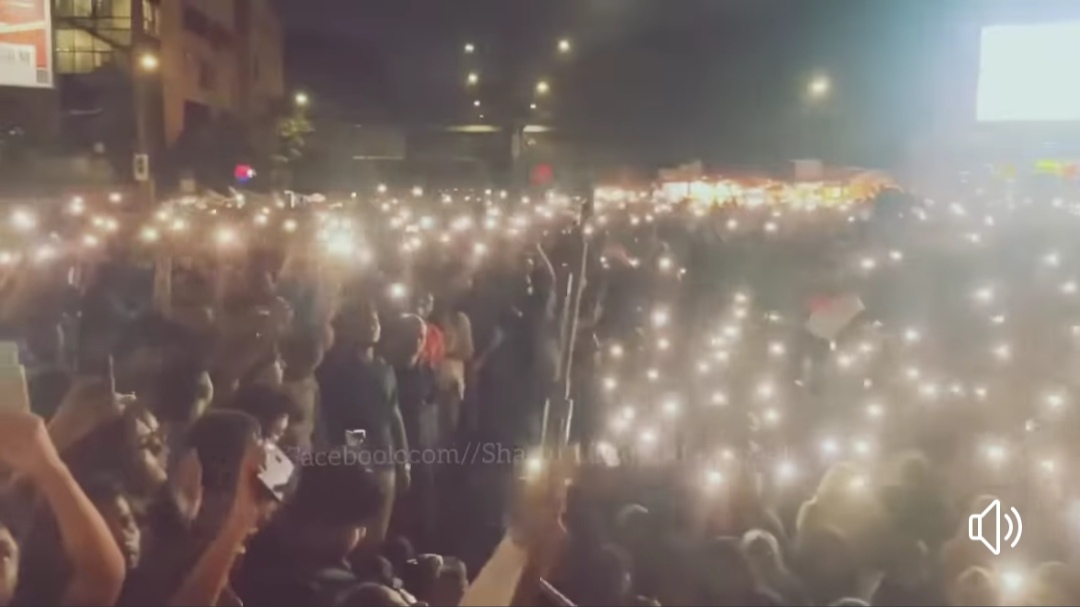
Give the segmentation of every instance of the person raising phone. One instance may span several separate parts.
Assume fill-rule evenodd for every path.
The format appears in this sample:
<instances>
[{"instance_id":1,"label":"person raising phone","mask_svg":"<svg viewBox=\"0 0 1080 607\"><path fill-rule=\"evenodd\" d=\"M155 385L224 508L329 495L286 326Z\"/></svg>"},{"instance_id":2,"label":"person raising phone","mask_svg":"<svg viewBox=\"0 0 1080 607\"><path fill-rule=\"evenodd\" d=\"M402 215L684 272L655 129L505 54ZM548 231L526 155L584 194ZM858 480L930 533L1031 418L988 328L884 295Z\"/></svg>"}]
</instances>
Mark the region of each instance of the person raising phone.
<instances>
[{"instance_id":1,"label":"person raising phone","mask_svg":"<svg viewBox=\"0 0 1080 607\"><path fill-rule=\"evenodd\" d=\"M62 461L46 430L43 420L34 414L17 410L2 410L0 414L0 463L13 473L19 482L29 482L38 493L56 520L64 552L71 563L72 574L58 604L70 606L111 605L118 599L125 577L124 556L113 538L105 521L81 489L67 467ZM0 605L8 605L21 600L18 594L18 566L8 566L0 580ZM11 545L15 545L14 538L5 534Z\"/></svg>"}]
</instances>

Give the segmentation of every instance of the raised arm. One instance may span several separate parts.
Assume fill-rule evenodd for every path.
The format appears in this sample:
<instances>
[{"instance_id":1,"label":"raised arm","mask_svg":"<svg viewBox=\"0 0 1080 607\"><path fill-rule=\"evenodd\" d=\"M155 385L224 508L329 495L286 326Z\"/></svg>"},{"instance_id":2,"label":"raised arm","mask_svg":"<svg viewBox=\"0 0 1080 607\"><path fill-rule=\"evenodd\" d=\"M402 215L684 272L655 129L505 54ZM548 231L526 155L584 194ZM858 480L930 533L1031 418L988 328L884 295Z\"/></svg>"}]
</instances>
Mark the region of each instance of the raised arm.
<instances>
[{"instance_id":1,"label":"raised arm","mask_svg":"<svg viewBox=\"0 0 1080 607\"><path fill-rule=\"evenodd\" d=\"M565 531L561 523L568 479L577 471L576 458L571 449L564 449L565 453L558 455L525 483L520 492L518 512L506 535L492 556L466 591L459 605L467 607L522 605L536 605L541 592L541 578L547 575L561 557L565 543Z\"/></svg>"},{"instance_id":2,"label":"raised arm","mask_svg":"<svg viewBox=\"0 0 1080 607\"><path fill-rule=\"evenodd\" d=\"M191 605L210 606L216 605L227 585L230 574L241 547L255 521L234 513L228 519L224 527L200 556L179 588L169 600L167 604L171 607L179 607Z\"/></svg>"},{"instance_id":3,"label":"raised arm","mask_svg":"<svg viewBox=\"0 0 1080 607\"><path fill-rule=\"evenodd\" d=\"M73 575L63 596L63 605L71 607L102 605L113 605L119 597L126 573L123 556L101 515L81 489L67 467L61 460L41 418L30 413L15 412L0 414L0 459L33 482L50 508L57 522L64 550L73 567Z\"/></svg>"},{"instance_id":4,"label":"raised arm","mask_svg":"<svg viewBox=\"0 0 1080 607\"><path fill-rule=\"evenodd\" d=\"M203 606L216 606L226 589L230 574L241 547L256 524L259 516L257 495L259 490L257 476L263 457L261 447L254 445L248 450L238 481L233 505L222 528L198 558L178 589L168 601L167 605L179 607L190 605Z\"/></svg>"}]
</instances>

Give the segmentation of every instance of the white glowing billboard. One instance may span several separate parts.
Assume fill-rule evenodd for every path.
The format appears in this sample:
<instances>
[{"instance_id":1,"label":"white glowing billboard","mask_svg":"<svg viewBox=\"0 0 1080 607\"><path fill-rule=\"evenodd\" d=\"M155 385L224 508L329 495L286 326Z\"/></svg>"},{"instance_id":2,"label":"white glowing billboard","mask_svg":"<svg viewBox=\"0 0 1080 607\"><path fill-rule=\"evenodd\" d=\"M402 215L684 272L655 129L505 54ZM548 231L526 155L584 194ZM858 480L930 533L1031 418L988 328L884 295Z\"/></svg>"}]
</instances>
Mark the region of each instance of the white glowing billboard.
<instances>
[{"instance_id":1,"label":"white glowing billboard","mask_svg":"<svg viewBox=\"0 0 1080 607\"><path fill-rule=\"evenodd\" d=\"M51 87L53 82L52 31L51 24L51 0L0 0L0 86L29 87Z\"/></svg>"},{"instance_id":2,"label":"white glowing billboard","mask_svg":"<svg viewBox=\"0 0 1080 607\"><path fill-rule=\"evenodd\" d=\"M978 120L984 122L1075 121L1080 119L1080 22L1061 22L1045 24L987 26L982 31L976 115Z\"/></svg>"}]
</instances>

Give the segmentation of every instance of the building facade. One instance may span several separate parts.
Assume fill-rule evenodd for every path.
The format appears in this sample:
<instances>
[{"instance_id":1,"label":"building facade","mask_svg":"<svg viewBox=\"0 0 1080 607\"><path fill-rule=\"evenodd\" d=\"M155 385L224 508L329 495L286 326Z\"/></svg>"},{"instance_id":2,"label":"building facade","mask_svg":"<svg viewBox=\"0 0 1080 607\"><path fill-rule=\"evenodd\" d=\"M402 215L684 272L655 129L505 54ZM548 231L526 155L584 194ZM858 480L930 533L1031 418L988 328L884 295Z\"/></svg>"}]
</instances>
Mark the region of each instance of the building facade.
<instances>
[{"instance_id":1,"label":"building facade","mask_svg":"<svg viewBox=\"0 0 1080 607\"><path fill-rule=\"evenodd\" d=\"M268 0L55 0L54 26L56 62L62 107L66 112L64 128L82 142L106 148L122 159L139 146L151 152L157 173L163 164L181 165L172 168L184 171L184 150L199 142L206 147L208 134L219 132L241 142L254 153L271 144L274 115L284 96L282 28ZM187 156L200 156L188 150Z\"/></svg>"}]
</instances>

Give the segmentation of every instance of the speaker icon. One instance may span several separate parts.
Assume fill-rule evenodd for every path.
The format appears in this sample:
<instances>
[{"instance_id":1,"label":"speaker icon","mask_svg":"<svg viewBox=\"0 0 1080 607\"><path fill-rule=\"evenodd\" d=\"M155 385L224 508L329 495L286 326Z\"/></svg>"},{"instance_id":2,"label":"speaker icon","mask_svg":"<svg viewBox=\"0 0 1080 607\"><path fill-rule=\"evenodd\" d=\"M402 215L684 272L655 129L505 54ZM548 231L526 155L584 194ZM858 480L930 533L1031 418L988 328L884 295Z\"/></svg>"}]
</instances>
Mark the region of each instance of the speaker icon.
<instances>
[{"instance_id":1,"label":"speaker icon","mask_svg":"<svg viewBox=\"0 0 1080 607\"><path fill-rule=\"evenodd\" d=\"M1006 542L1011 547L1015 547L1021 538L1023 530L1022 520L1016 508L1010 508L1009 512L1002 513L1000 500L996 499L980 513L970 515L968 527L969 539L980 542L990 550L995 556L1000 554L1002 541ZM988 537L987 531L984 527L984 522L994 525L992 539ZM1001 528L1002 518L1008 526L1003 538L1001 534Z\"/></svg>"}]
</instances>

